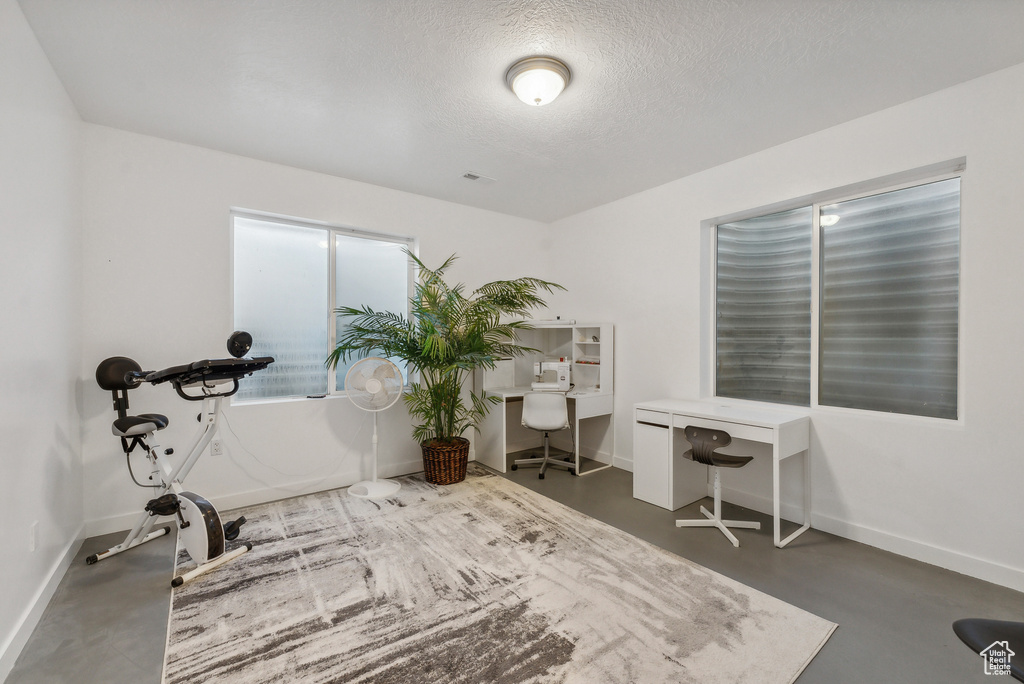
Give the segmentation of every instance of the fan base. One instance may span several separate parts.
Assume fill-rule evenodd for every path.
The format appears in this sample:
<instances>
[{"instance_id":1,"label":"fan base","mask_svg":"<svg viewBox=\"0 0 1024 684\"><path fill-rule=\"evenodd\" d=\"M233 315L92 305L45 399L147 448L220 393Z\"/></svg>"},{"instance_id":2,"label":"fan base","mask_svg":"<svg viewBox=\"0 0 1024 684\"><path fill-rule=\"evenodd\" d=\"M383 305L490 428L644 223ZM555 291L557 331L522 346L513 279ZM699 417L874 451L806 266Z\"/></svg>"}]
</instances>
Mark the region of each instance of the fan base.
<instances>
[{"instance_id":1,"label":"fan base","mask_svg":"<svg viewBox=\"0 0 1024 684\"><path fill-rule=\"evenodd\" d=\"M400 490L401 486L398 482L391 480L383 479L385 480L363 481L355 484L349 487L348 491L350 495L359 498L365 498L374 499L385 498L394 495Z\"/></svg>"}]
</instances>

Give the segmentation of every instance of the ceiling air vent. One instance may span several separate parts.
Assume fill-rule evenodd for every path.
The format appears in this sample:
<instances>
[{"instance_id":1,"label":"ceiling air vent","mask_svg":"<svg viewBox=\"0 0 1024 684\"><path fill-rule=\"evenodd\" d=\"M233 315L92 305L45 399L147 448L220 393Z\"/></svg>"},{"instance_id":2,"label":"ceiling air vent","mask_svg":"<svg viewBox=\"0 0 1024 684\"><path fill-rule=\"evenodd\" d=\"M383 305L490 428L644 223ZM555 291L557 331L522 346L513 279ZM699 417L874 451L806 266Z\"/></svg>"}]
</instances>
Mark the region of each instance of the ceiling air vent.
<instances>
[{"instance_id":1,"label":"ceiling air vent","mask_svg":"<svg viewBox=\"0 0 1024 684\"><path fill-rule=\"evenodd\" d=\"M487 185L495 183L495 179L483 175L475 172L465 172L462 177L468 180L473 181L481 185Z\"/></svg>"}]
</instances>

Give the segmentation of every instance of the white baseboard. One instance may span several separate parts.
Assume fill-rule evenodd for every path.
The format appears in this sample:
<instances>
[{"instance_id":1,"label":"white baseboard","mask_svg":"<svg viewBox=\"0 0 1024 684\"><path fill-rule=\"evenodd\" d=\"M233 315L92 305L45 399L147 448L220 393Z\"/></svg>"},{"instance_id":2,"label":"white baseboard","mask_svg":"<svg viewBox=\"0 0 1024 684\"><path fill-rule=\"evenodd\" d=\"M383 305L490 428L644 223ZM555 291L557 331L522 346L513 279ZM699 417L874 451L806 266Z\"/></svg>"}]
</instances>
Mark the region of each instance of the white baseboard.
<instances>
[{"instance_id":1,"label":"white baseboard","mask_svg":"<svg viewBox=\"0 0 1024 684\"><path fill-rule=\"evenodd\" d=\"M612 458L612 466L633 473L633 460L616 456Z\"/></svg>"},{"instance_id":2,"label":"white baseboard","mask_svg":"<svg viewBox=\"0 0 1024 684\"><path fill-rule=\"evenodd\" d=\"M875 529L850 523L825 516L812 514L812 527L833 534L907 557L1019 591L1024 592L1024 571L991 561L970 556L953 550L914 540L903 538Z\"/></svg>"},{"instance_id":3,"label":"white baseboard","mask_svg":"<svg viewBox=\"0 0 1024 684\"><path fill-rule=\"evenodd\" d=\"M345 471L326 478L317 478L293 483L280 487L267 487L229 494L216 496L210 500L220 512L318 492L347 487L364 479L363 473L356 471ZM139 510L86 522L86 537L132 529L139 515ZM380 464L378 471L378 478L384 479L422 471L422 460L411 460L395 464Z\"/></svg>"},{"instance_id":4,"label":"white baseboard","mask_svg":"<svg viewBox=\"0 0 1024 684\"><path fill-rule=\"evenodd\" d=\"M773 514L773 503L771 498L753 494L739 490L731 489L722 485L722 500L726 502L741 506L769 515ZM780 513L783 519L791 521L803 520L803 511L800 506L783 502L780 508ZM708 496L713 498L713 473L708 482Z\"/></svg>"},{"instance_id":5,"label":"white baseboard","mask_svg":"<svg viewBox=\"0 0 1024 684\"><path fill-rule=\"evenodd\" d=\"M40 620L45 610L85 539L84 525L82 525L53 565L44 583L40 586L32 600L23 613L11 637L0 648L0 681L5 680L10 673L23 649Z\"/></svg>"},{"instance_id":6,"label":"white baseboard","mask_svg":"<svg viewBox=\"0 0 1024 684\"><path fill-rule=\"evenodd\" d=\"M336 474L329 478L315 479L292 484L285 488L260 489L219 496L213 503L218 509L225 511L313 493L348 487L367 478L364 474L358 471L349 471ZM377 479L385 479L399 476L422 470L422 460L418 460L395 464L381 464L378 468Z\"/></svg>"},{"instance_id":7,"label":"white baseboard","mask_svg":"<svg viewBox=\"0 0 1024 684\"><path fill-rule=\"evenodd\" d=\"M605 464L612 464L614 460L611 454L591 448L583 446L580 447L580 456L586 458Z\"/></svg>"},{"instance_id":8,"label":"white baseboard","mask_svg":"<svg viewBox=\"0 0 1024 684\"><path fill-rule=\"evenodd\" d=\"M812 528L949 570L1024 592L1024 571L994 562L970 556L953 550L914 540L900 537L883 531L812 512L811 521ZM773 507L771 499L736 490L731 490L723 487L722 496L724 500L768 515L772 514ZM791 522L803 519L803 511L799 505L783 503L779 510L782 518ZM713 488L709 485L709 496L713 496Z\"/></svg>"}]
</instances>

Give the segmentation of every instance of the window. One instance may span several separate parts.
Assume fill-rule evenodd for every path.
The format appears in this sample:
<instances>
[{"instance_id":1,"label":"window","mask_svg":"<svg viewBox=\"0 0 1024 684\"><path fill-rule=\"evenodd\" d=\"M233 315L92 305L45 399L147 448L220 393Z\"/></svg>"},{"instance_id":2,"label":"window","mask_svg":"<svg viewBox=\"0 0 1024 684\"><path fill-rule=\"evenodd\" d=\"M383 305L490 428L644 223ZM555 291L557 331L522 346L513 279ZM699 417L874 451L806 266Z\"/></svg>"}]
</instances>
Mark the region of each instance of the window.
<instances>
[{"instance_id":1,"label":"window","mask_svg":"<svg viewBox=\"0 0 1024 684\"><path fill-rule=\"evenodd\" d=\"M810 399L811 264L812 234L809 228L812 218L810 206L721 225L717 232L716 344L717 395L808 406Z\"/></svg>"},{"instance_id":2,"label":"window","mask_svg":"<svg viewBox=\"0 0 1024 684\"><path fill-rule=\"evenodd\" d=\"M369 306L376 309L406 314L413 272L403 247L412 247L412 239L249 214L233 213L233 257L234 325L253 334L253 355L272 355L276 362L264 371L240 381L239 399L316 396L343 391L347 366L340 365L333 374L324 364L344 321L336 319L332 311L339 306Z\"/></svg>"},{"instance_id":3,"label":"window","mask_svg":"<svg viewBox=\"0 0 1024 684\"><path fill-rule=\"evenodd\" d=\"M716 225L715 329L715 388L717 396L799 405L834 406L949 419L957 419L959 279L960 179L955 177L826 204L821 202L785 211ZM811 311L821 312L815 321Z\"/></svg>"}]
</instances>

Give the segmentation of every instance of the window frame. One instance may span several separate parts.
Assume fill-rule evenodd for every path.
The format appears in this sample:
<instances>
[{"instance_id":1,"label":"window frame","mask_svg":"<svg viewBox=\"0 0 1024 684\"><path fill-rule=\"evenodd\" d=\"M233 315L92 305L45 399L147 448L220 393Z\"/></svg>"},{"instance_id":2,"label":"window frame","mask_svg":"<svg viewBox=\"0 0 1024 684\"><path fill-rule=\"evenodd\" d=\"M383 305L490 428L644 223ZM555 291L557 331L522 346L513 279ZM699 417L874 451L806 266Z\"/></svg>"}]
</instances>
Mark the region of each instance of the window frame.
<instances>
[{"instance_id":1,"label":"window frame","mask_svg":"<svg viewBox=\"0 0 1024 684\"><path fill-rule=\"evenodd\" d=\"M228 222L230 264L229 283L232 325L234 325L235 309L235 218L241 218L307 229L323 230L328 243L328 295L329 307L326 321L328 337L328 348L324 350L324 359L337 344L337 287L337 242L335 237L339 235L403 245L415 256L419 258L419 240L413 236L373 231L340 224L288 216L248 209L232 207L229 211ZM312 397L304 395L246 398L231 397L231 404L248 404L305 401ZM415 262L409 258L407 267L405 316L410 314L410 300L413 295L418 272ZM325 398L347 397L347 392L334 380L336 371L328 371L328 391ZM407 369L404 390L408 390L415 381L413 370Z\"/></svg>"},{"instance_id":2,"label":"window frame","mask_svg":"<svg viewBox=\"0 0 1024 684\"><path fill-rule=\"evenodd\" d=\"M702 397L716 401L800 410L829 412L933 423L937 421L944 425L963 424L964 412L963 320L964 244L962 211L966 173L966 158L960 158L937 164L779 202L753 209L701 221L701 262L700 277L702 334L700 347L701 363L700 384ZM821 369L821 330L822 272L820 215L822 207L843 202L905 189L954 178L960 178L961 226L959 241L959 284L957 356L957 399L956 418L946 418L819 404ZM810 379L809 405L804 406L722 396L717 395L717 291L717 226L807 206L811 206L812 222Z\"/></svg>"}]
</instances>

